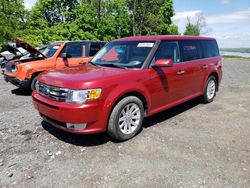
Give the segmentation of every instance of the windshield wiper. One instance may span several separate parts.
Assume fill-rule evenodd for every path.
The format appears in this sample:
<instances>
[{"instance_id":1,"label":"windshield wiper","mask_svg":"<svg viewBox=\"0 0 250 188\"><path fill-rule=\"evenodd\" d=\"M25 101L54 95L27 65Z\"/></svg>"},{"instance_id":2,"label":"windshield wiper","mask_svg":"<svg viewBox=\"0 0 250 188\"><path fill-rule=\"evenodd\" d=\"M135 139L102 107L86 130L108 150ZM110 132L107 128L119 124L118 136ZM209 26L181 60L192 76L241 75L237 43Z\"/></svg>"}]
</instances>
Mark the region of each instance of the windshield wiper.
<instances>
[{"instance_id":1,"label":"windshield wiper","mask_svg":"<svg viewBox=\"0 0 250 188\"><path fill-rule=\"evenodd\" d=\"M122 65L110 63L100 63L102 64L97 64L95 65L101 66L114 67L125 69L127 69L127 67L122 66Z\"/></svg>"}]
</instances>

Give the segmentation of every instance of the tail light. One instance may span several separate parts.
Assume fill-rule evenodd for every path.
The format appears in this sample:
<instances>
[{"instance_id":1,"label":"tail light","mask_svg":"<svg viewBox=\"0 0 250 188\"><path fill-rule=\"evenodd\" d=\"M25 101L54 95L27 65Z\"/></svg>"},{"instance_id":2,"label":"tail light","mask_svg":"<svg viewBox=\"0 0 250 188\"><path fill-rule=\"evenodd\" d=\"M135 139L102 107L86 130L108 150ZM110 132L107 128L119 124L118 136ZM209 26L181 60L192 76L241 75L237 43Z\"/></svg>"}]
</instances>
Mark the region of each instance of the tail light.
<instances>
[{"instance_id":1,"label":"tail light","mask_svg":"<svg viewBox=\"0 0 250 188\"><path fill-rule=\"evenodd\" d=\"M222 65L222 60L218 61L217 65L221 67Z\"/></svg>"}]
</instances>

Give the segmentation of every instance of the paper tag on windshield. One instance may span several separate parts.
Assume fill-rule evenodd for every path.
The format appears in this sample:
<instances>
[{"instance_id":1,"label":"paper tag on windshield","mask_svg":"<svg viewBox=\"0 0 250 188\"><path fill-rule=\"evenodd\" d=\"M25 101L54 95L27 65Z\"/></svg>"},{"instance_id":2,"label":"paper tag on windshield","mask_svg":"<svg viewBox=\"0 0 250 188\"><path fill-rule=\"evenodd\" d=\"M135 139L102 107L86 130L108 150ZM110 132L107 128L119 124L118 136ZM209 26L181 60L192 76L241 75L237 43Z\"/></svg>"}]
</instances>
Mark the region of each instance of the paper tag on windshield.
<instances>
[{"instance_id":1,"label":"paper tag on windshield","mask_svg":"<svg viewBox=\"0 0 250 188\"><path fill-rule=\"evenodd\" d=\"M140 43L136 46L139 47L151 47L149 48L153 47L154 43Z\"/></svg>"}]
</instances>

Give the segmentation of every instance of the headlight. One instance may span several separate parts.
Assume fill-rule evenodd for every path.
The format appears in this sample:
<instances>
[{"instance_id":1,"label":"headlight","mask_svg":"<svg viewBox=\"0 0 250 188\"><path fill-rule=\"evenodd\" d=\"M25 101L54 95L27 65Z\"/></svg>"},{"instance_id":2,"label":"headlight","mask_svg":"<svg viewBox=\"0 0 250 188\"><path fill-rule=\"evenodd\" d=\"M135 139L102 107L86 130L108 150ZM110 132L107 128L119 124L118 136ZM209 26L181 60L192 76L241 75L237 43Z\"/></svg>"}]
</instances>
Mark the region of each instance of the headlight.
<instances>
[{"instance_id":1,"label":"headlight","mask_svg":"<svg viewBox=\"0 0 250 188\"><path fill-rule=\"evenodd\" d=\"M89 100L92 100L97 99L101 97L102 90L100 89L90 89L86 90L70 90L68 91L68 95L66 101L66 102L71 103L75 103L80 104L85 102Z\"/></svg>"},{"instance_id":2,"label":"headlight","mask_svg":"<svg viewBox=\"0 0 250 188\"><path fill-rule=\"evenodd\" d=\"M14 63L11 67L11 72L13 73L17 72L17 67Z\"/></svg>"}]
</instances>

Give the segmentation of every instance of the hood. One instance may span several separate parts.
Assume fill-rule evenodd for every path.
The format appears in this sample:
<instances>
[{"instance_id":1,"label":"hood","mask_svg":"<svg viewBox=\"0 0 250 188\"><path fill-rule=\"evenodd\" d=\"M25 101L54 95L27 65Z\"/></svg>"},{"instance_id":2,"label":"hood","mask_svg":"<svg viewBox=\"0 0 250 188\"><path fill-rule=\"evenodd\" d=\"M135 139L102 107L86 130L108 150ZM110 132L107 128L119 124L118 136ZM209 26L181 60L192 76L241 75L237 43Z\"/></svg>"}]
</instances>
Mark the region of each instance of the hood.
<instances>
[{"instance_id":1,"label":"hood","mask_svg":"<svg viewBox=\"0 0 250 188\"><path fill-rule=\"evenodd\" d=\"M31 54L39 53L42 57L46 58L46 56L34 47L27 43L17 38L15 38L14 37L13 42L15 42L17 47L21 47L27 51Z\"/></svg>"},{"instance_id":2,"label":"hood","mask_svg":"<svg viewBox=\"0 0 250 188\"><path fill-rule=\"evenodd\" d=\"M65 88L78 89L88 88L91 87L94 82L97 81L105 79L112 78L115 76L117 79L117 75L119 75L130 72L134 72L134 70L115 68L108 67L104 67L89 65L83 65L85 66L71 67L70 67L58 70L46 72L40 75L38 80L43 83L48 85Z\"/></svg>"},{"instance_id":3,"label":"hood","mask_svg":"<svg viewBox=\"0 0 250 188\"><path fill-rule=\"evenodd\" d=\"M10 44L7 44L5 47L7 51L11 53L12 54L14 54L16 56L24 56L24 54L16 47Z\"/></svg>"}]
</instances>

